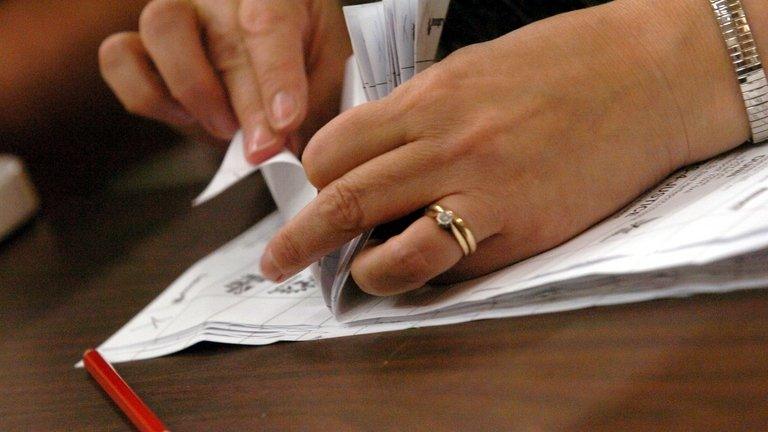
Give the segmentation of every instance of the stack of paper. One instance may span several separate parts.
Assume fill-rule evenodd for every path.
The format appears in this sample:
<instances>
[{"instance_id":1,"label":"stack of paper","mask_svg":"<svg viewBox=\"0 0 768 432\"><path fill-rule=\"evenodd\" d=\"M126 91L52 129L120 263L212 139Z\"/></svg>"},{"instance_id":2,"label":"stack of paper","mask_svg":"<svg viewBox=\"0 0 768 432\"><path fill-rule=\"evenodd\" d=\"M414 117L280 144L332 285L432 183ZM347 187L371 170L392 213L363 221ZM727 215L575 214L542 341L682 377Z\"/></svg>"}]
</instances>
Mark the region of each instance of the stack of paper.
<instances>
[{"instance_id":1,"label":"stack of paper","mask_svg":"<svg viewBox=\"0 0 768 432\"><path fill-rule=\"evenodd\" d=\"M367 100L375 100L386 96L397 86L411 78L415 74L435 63L437 51L450 0L384 0L384 1L345 7L344 13Z\"/></svg>"},{"instance_id":2,"label":"stack of paper","mask_svg":"<svg viewBox=\"0 0 768 432\"><path fill-rule=\"evenodd\" d=\"M297 159L286 152L260 166L278 205L278 211L195 265L98 349L113 362L155 357L177 351L201 341L258 345L281 341L299 341L462 322L473 320L535 314L693 294L768 287L768 146L745 146L707 162L680 170L612 217L557 248L478 279L447 287L429 287L392 298L377 298L361 293L350 281L338 282L347 276L347 262L364 240L364 235L321 264L279 284L267 281L259 274L259 259L267 242L284 222L315 196ZM437 4L442 2L392 1L345 10L360 68L348 66L344 97L345 107L384 95L407 76L410 51L397 46L397 27L410 21L398 17L399 5ZM221 168L199 201L211 198L257 168L245 163L240 135L232 143ZM362 40L368 53L379 52L386 60L375 64L369 54L370 76L360 52ZM362 19L380 20L383 28L369 34L360 24ZM415 22L431 22L433 17L423 20L417 12ZM390 29L396 42L391 44Z\"/></svg>"},{"instance_id":3,"label":"stack of paper","mask_svg":"<svg viewBox=\"0 0 768 432\"><path fill-rule=\"evenodd\" d=\"M353 48L357 69L347 72L348 82L361 83L365 97L348 91L343 96L342 111L367 100L371 101L386 97L398 86L436 62L439 43L450 0L386 0L361 5L345 7L344 14ZM319 283L325 300L334 315L341 317L358 302L359 291L349 277L351 263L355 255L364 247L373 231L367 231L334 253L325 257L316 265L312 267L312 274Z\"/></svg>"}]
</instances>

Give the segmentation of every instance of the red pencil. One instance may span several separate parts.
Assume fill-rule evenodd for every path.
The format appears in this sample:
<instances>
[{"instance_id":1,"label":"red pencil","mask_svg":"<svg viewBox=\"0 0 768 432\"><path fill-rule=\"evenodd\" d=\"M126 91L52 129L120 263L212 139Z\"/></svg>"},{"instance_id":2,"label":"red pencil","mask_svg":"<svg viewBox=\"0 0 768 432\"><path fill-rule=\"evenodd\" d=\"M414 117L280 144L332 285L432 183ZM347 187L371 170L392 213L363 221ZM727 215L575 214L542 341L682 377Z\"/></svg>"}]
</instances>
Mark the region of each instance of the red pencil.
<instances>
[{"instance_id":1,"label":"red pencil","mask_svg":"<svg viewBox=\"0 0 768 432\"><path fill-rule=\"evenodd\" d=\"M107 362L95 349L87 349L83 356L84 365L87 370L102 388L113 400L141 432L168 432L167 428L154 413L138 396L119 375L112 365Z\"/></svg>"}]
</instances>

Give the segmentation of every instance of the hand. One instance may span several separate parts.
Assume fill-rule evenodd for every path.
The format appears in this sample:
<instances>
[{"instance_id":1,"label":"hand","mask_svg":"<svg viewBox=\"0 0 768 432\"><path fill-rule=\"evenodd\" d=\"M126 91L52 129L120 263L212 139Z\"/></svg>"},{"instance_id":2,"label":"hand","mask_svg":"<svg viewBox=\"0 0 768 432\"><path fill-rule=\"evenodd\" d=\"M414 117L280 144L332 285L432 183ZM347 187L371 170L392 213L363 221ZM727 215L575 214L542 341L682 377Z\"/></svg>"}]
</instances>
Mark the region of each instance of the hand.
<instances>
[{"instance_id":1,"label":"hand","mask_svg":"<svg viewBox=\"0 0 768 432\"><path fill-rule=\"evenodd\" d=\"M299 143L336 114L344 63L351 51L338 2L322 0L153 0L142 12L138 32L117 33L103 42L99 52L102 74L124 106L133 113L162 121L194 135L206 136L215 140L230 140L239 126L244 130L246 155L252 163L261 162L287 145L299 154Z\"/></svg>"},{"instance_id":2,"label":"hand","mask_svg":"<svg viewBox=\"0 0 768 432\"><path fill-rule=\"evenodd\" d=\"M402 217L436 202L462 216L479 242L477 253L465 258L452 235L440 229L434 220L423 216L398 235L363 251L352 264L352 277L362 289L372 294L389 295L418 288L439 276L439 281L454 281L481 275L561 244L614 212L677 168L733 147L748 137L744 112L716 25L706 2L685 1L669 7L657 2L623 1L560 16L529 26L496 40L459 50L380 101L366 104L339 116L313 136L302 159L310 181L321 190L316 199L282 229L268 245L261 263L265 276L279 280L291 275L365 230ZM702 41L681 51L678 41Z\"/></svg>"}]
</instances>

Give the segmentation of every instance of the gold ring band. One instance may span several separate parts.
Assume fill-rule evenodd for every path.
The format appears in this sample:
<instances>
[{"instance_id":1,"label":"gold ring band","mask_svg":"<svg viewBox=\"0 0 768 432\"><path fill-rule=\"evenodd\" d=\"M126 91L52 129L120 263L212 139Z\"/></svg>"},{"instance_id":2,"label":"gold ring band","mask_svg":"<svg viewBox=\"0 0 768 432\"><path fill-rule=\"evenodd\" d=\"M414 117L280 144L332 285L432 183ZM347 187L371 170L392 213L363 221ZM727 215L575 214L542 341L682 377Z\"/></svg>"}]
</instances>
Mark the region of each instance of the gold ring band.
<instances>
[{"instance_id":1,"label":"gold ring band","mask_svg":"<svg viewBox=\"0 0 768 432\"><path fill-rule=\"evenodd\" d=\"M450 229L454 237L462 250L464 256L468 256L470 253L470 249L468 244L466 240L463 236L461 232L455 224L451 224Z\"/></svg>"},{"instance_id":2,"label":"gold ring band","mask_svg":"<svg viewBox=\"0 0 768 432\"><path fill-rule=\"evenodd\" d=\"M431 204L425 211L425 215L431 218L434 218L439 227L451 232L462 250L464 256L468 256L476 252L477 246L476 239L464 220L452 211L445 208L438 204Z\"/></svg>"},{"instance_id":3,"label":"gold ring band","mask_svg":"<svg viewBox=\"0 0 768 432\"><path fill-rule=\"evenodd\" d=\"M467 245L468 245L469 253L464 255L469 255L474 254L477 248L477 244L473 234L466 224L462 218L456 217L454 220L454 224L459 230L466 241Z\"/></svg>"}]
</instances>

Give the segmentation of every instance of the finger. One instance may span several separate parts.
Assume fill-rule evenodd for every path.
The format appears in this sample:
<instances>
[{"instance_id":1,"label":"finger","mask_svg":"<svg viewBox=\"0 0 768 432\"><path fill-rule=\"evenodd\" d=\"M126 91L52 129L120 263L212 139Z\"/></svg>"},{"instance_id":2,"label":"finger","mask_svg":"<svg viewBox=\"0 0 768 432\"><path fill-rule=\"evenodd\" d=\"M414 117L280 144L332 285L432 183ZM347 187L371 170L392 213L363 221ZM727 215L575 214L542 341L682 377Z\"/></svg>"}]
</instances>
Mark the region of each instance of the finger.
<instances>
[{"instance_id":1,"label":"finger","mask_svg":"<svg viewBox=\"0 0 768 432\"><path fill-rule=\"evenodd\" d=\"M113 35L106 39L99 48L99 62L101 72L106 82L118 99L128 111L134 114L158 120L179 128L187 128L195 124L195 119L176 101L172 98L152 64L143 46L138 34L134 32L126 32Z\"/></svg>"},{"instance_id":2,"label":"finger","mask_svg":"<svg viewBox=\"0 0 768 432\"><path fill-rule=\"evenodd\" d=\"M304 61L305 44L304 35L308 21L306 14L306 8L299 6L298 2L281 0L245 0L240 4L239 16L241 32L253 67L256 73L260 93L264 99L270 124L274 130L284 133L293 131L298 128L306 116L307 104L307 74Z\"/></svg>"},{"instance_id":3,"label":"finger","mask_svg":"<svg viewBox=\"0 0 768 432\"><path fill-rule=\"evenodd\" d=\"M434 218L425 216L416 221L402 233L392 237L382 244L362 251L353 262L351 269L353 278L362 290L375 295L393 295L422 287L432 279L454 266L464 257L464 253L453 233L438 226ZM439 204L462 218L475 237L476 241L480 242L500 231L501 225L494 216L492 209L477 200L465 195L452 195L439 200Z\"/></svg>"},{"instance_id":4,"label":"finger","mask_svg":"<svg viewBox=\"0 0 768 432\"><path fill-rule=\"evenodd\" d=\"M402 116L395 103L388 99L366 103L341 114L322 128L312 137L303 154L302 161L308 178L317 188L323 188L346 173L372 159L409 142Z\"/></svg>"},{"instance_id":5,"label":"finger","mask_svg":"<svg viewBox=\"0 0 768 432\"><path fill-rule=\"evenodd\" d=\"M236 2L208 2L199 4L198 13L201 19L209 29L207 33L207 44L209 56L214 67L219 71L230 98L231 104L243 130L244 138L244 151L247 159L254 164L260 163L280 151L286 143L285 134L275 133L270 125L266 115L262 97L260 93L256 76L237 25L238 13Z\"/></svg>"},{"instance_id":6,"label":"finger","mask_svg":"<svg viewBox=\"0 0 768 432\"><path fill-rule=\"evenodd\" d=\"M327 3L315 2L320 7L316 12L323 15L325 28L331 29L328 36L323 38L323 43L313 46L308 52L306 62L309 84L308 101L312 101L308 106L306 117L300 128L296 133L302 142L297 154L301 155L307 143L312 136L339 113L341 99L343 79L348 57L352 54L349 38L347 34L341 9L336 1Z\"/></svg>"},{"instance_id":7,"label":"finger","mask_svg":"<svg viewBox=\"0 0 768 432\"><path fill-rule=\"evenodd\" d=\"M431 69L427 72L397 88L394 92L383 99L361 105L343 113L317 132L307 146L303 155L304 159L310 161L305 166L309 180L317 187L323 187L358 165L405 143L434 138L446 120L441 102L437 96L445 89L446 76L440 68Z\"/></svg>"},{"instance_id":8,"label":"finger","mask_svg":"<svg viewBox=\"0 0 768 432\"><path fill-rule=\"evenodd\" d=\"M222 139L230 139L239 126L230 109L227 96L209 61L203 48L198 27L197 16L193 6L186 0L155 0L144 9L140 18L139 31L143 43L174 98L213 135Z\"/></svg>"},{"instance_id":9,"label":"finger","mask_svg":"<svg viewBox=\"0 0 768 432\"><path fill-rule=\"evenodd\" d=\"M507 235L495 235L478 244L478 253L462 259L453 267L430 280L430 283L445 284L455 283L481 276L510 265L535 254L542 250L537 244L522 238L517 238L515 242L511 243ZM531 245L537 245L535 249Z\"/></svg>"},{"instance_id":10,"label":"finger","mask_svg":"<svg viewBox=\"0 0 768 432\"><path fill-rule=\"evenodd\" d=\"M422 207L436 197L445 195L460 187L457 180L446 179L433 166L440 166L443 156L434 153L436 146L413 143L381 156L357 168L321 190L317 197L281 229L268 245L261 262L263 275L276 281L294 274L364 231L385 222L397 219Z\"/></svg>"},{"instance_id":11,"label":"finger","mask_svg":"<svg viewBox=\"0 0 768 432\"><path fill-rule=\"evenodd\" d=\"M253 164L259 164L277 153L287 144L285 135L277 134L270 128L269 123L265 116L261 96L258 91L254 75L250 68L238 66L222 72L222 76L226 86L230 91L231 102L243 128L244 138L244 151L247 159Z\"/></svg>"}]
</instances>

